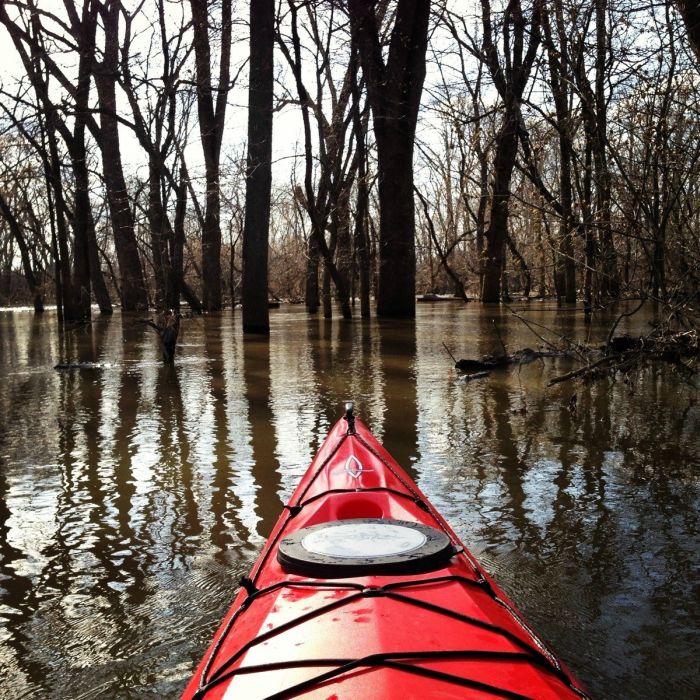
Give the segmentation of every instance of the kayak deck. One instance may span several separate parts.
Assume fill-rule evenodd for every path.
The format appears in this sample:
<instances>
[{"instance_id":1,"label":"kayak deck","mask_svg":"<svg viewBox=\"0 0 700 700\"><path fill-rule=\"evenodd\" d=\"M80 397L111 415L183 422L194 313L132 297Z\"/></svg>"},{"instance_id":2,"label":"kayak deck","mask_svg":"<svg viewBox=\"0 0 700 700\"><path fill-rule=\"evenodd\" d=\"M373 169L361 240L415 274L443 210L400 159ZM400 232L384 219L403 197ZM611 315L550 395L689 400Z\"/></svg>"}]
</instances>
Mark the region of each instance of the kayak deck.
<instances>
[{"instance_id":1,"label":"kayak deck","mask_svg":"<svg viewBox=\"0 0 700 700\"><path fill-rule=\"evenodd\" d=\"M506 597L482 569L422 493L361 422L351 416L336 423L291 498L249 576L241 581L242 587L182 698L207 698L308 698L332 700L371 698L583 698L588 697L561 662L534 633ZM450 551L424 564L401 564L401 574L368 565L361 575L350 575L354 560L350 553L338 569L330 569L336 576L293 573L279 546L291 543L295 533L322 530L321 524L365 520L369 523L427 526L449 537Z\"/></svg>"}]
</instances>

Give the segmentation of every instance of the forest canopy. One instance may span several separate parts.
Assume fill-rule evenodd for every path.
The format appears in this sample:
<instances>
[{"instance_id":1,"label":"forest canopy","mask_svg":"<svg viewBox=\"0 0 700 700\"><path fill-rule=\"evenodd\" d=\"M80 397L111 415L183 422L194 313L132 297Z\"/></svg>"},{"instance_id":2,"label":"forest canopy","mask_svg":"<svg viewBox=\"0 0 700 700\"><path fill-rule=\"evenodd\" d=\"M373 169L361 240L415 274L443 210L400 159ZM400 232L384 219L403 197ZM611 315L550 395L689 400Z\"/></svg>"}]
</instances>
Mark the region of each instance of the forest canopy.
<instances>
[{"instance_id":1,"label":"forest canopy","mask_svg":"<svg viewBox=\"0 0 700 700\"><path fill-rule=\"evenodd\" d=\"M254 0L250 2L74 0L59 3L19 0L0 4L0 304L56 303L64 320L85 319L95 302L101 312L159 310L215 311L242 301L247 330L266 331L268 299L304 303L310 312L370 316L411 317L417 294L437 294L493 302L512 297L554 297L590 308L622 298L676 299L696 296L700 280L700 62L700 19L692 2L638 4L623 0L432 0Z\"/></svg>"}]
</instances>

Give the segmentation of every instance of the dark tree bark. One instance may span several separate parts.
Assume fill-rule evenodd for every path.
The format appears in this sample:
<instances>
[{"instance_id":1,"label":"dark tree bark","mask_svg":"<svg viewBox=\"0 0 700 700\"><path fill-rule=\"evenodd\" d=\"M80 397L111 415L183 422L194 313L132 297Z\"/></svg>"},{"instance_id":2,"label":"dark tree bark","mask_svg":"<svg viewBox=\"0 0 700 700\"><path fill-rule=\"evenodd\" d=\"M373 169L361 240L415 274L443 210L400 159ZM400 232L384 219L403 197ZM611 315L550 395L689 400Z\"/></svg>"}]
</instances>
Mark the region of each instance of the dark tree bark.
<instances>
[{"instance_id":1,"label":"dark tree bark","mask_svg":"<svg viewBox=\"0 0 700 700\"><path fill-rule=\"evenodd\" d=\"M356 143L356 157L358 164L355 221L353 236L354 246L358 269L360 293L360 312L362 318L370 318L370 260L367 225L369 197L367 181L367 156L365 142L365 125L360 107L360 91L357 79L357 71L352 75L353 115L354 131Z\"/></svg>"},{"instance_id":2,"label":"dark tree bark","mask_svg":"<svg viewBox=\"0 0 700 700\"><path fill-rule=\"evenodd\" d=\"M185 179L185 168L181 167L180 175L176 195L176 206L173 227L173 236L171 257L172 275L171 294L168 307L176 311L180 311L180 297L183 291L184 273L185 220L187 208L187 189Z\"/></svg>"},{"instance_id":3,"label":"dark tree bark","mask_svg":"<svg viewBox=\"0 0 700 700\"><path fill-rule=\"evenodd\" d=\"M688 34L688 38L693 50L700 61L700 6L696 0L676 0L676 4L683 18Z\"/></svg>"},{"instance_id":4,"label":"dark tree bark","mask_svg":"<svg viewBox=\"0 0 700 700\"><path fill-rule=\"evenodd\" d=\"M352 271L352 250L350 224L350 184L346 183L338 194L337 203L332 212L332 227L335 231L336 244L335 257L339 275L343 281L343 287L349 294Z\"/></svg>"},{"instance_id":5,"label":"dark tree bark","mask_svg":"<svg viewBox=\"0 0 700 700\"><path fill-rule=\"evenodd\" d=\"M242 284L243 330L248 333L269 334L268 287L268 245L271 187L271 156L273 113L275 17L275 0L251 0L250 11L250 60L247 173L245 219L243 239L243 275Z\"/></svg>"},{"instance_id":6,"label":"dark tree bark","mask_svg":"<svg viewBox=\"0 0 700 700\"><path fill-rule=\"evenodd\" d=\"M320 303L319 281L320 255L313 235L309 240L308 251L308 258L306 268L305 291L305 300L307 312L311 314L317 313Z\"/></svg>"},{"instance_id":7,"label":"dark tree bark","mask_svg":"<svg viewBox=\"0 0 700 700\"><path fill-rule=\"evenodd\" d=\"M173 300L173 277L170 253L174 237L171 225L162 201L161 192L160 170L152 160L149 166L149 189L147 213L149 224L155 281L155 307L161 313L168 309Z\"/></svg>"},{"instance_id":8,"label":"dark tree bark","mask_svg":"<svg viewBox=\"0 0 700 700\"><path fill-rule=\"evenodd\" d=\"M519 121L516 112L515 102L506 103L503 123L496 137L496 149L494 166L493 187L489 224L485 233L486 243L484 262L484 271L481 296L483 302L499 302L501 297L501 283L505 260L505 247L508 236L508 221L510 194L510 184L517 154Z\"/></svg>"},{"instance_id":9,"label":"dark tree bark","mask_svg":"<svg viewBox=\"0 0 700 700\"><path fill-rule=\"evenodd\" d=\"M74 34L78 37L80 56L78 66L78 78L75 96L75 123L72 138L67 143L75 178L75 188L73 210L74 252L75 277L81 280L90 279L90 283L101 313L112 314L112 307L99 263L94 222L89 194L90 189L86 142L86 126L89 113L89 100L91 73L95 47L96 16L94 10L86 0L83 6L82 16L78 25L76 17L72 19ZM89 306L89 291L81 284L81 305L86 304L82 291L87 291L87 302Z\"/></svg>"},{"instance_id":10,"label":"dark tree bark","mask_svg":"<svg viewBox=\"0 0 700 700\"><path fill-rule=\"evenodd\" d=\"M380 221L379 244L379 275L377 295L377 315L387 317L415 317L415 216L413 196L413 155L416 124L425 74L425 61L430 0L398 0L387 61L383 60L375 4L364 0L348 0L352 36L358 49L374 121L374 131L377 144Z\"/></svg>"},{"instance_id":11,"label":"dark tree bark","mask_svg":"<svg viewBox=\"0 0 700 700\"><path fill-rule=\"evenodd\" d=\"M508 211L511 179L516 160L520 125L520 105L540 41L540 26L541 0L535 0L528 22L523 14L520 0L514 0L508 4L503 20L502 32L506 49L509 53L501 65L493 36L492 15L490 0L481 0L483 32L483 55L503 104L503 121L496 138L493 183L489 225L486 232L486 245L482 294L482 302L499 302L501 295L502 272L504 268L505 249L508 238Z\"/></svg>"},{"instance_id":12,"label":"dark tree bark","mask_svg":"<svg viewBox=\"0 0 700 700\"><path fill-rule=\"evenodd\" d=\"M99 11L103 20L105 40L104 55L102 62L96 64L93 70L97 89L100 112L100 132L94 134L102 152L103 171L111 217L112 228L119 269L122 311L138 311L148 309L148 300L145 282L134 230L134 222L123 171L117 118L116 85L119 69L119 26L120 4L114 1L99 3Z\"/></svg>"},{"instance_id":13,"label":"dark tree bark","mask_svg":"<svg viewBox=\"0 0 700 700\"><path fill-rule=\"evenodd\" d=\"M559 145L559 201L561 206L559 228L559 252L557 269L555 270L557 295L569 303L576 302L576 269L574 257L573 234L575 227L572 210L573 202L573 193L571 167L573 153L572 124L572 116L569 108L571 79L568 67L569 55L568 40L560 3L551 3L554 9L559 47L555 46L553 29L548 4L544 3L542 14L542 23L550 77L550 87L555 105Z\"/></svg>"},{"instance_id":14,"label":"dark tree bark","mask_svg":"<svg viewBox=\"0 0 700 700\"><path fill-rule=\"evenodd\" d=\"M218 89L212 85L209 25L209 9L207 0L190 0L192 15L196 72L198 116L206 173L206 212L202 240L203 304L206 311L216 311L222 309L221 266L220 262L221 244L220 209L220 155L230 78L231 33L232 27L231 0L222 0L221 5L222 30L221 35L221 51L219 62ZM259 13L261 1L251 0L251 15ZM251 28L251 35L256 43L264 39L253 33Z\"/></svg>"}]
</instances>

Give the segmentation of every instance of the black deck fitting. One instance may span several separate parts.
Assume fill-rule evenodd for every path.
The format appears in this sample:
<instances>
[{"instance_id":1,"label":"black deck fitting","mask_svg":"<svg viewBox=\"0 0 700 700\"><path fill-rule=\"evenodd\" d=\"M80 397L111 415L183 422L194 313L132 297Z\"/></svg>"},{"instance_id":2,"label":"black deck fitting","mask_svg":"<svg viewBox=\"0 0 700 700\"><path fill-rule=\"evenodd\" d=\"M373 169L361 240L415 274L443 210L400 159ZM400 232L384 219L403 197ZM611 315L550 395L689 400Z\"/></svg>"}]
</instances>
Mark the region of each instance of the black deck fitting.
<instances>
[{"instance_id":1,"label":"black deck fitting","mask_svg":"<svg viewBox=\"0 0 700 700\"><path fill-rule=\"evenodd\" d=\"M348 429L347 433L350 435L355 435L355 427L354 404L351 400L345 403L345 415L344 417L348 424Z\"/></svg>"}]
</instances>

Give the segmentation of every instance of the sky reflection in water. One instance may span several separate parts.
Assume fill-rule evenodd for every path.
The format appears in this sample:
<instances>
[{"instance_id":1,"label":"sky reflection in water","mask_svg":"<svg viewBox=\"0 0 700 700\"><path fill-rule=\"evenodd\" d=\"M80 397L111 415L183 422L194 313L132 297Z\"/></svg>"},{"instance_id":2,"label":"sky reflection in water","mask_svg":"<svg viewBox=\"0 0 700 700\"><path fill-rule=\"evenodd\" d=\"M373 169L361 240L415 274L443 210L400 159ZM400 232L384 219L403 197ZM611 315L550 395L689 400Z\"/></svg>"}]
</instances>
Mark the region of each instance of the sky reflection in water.
<instances>
[{"instance_id":1,"label":"sky reflection in water","mask_svg":"<svg viewBox=\"0 0 700 700\"><path fill-rule=\"evenodd\" d=\"M696 390L670 374L645 371L627 383L546 388L547 379L570 368L564 359L548 359L465 384L454 370L442 342L461 358L540 343L508 310L448 304L420 306L417 323L310 319L298 307L274 311L271 340L242 339L239 312L185 320L175 368L162 367L153 333L130 318L95 319L91 328L59 336L53 314L0 312L0 677L7 696L79 698L176 696L188 678L290 493L348 397L355 399L358 412L535 625L598 697L627 698L698 697L700 682L694 650L699 649L699 493L700 439ZM580 313L532 303L526 316L571 337L587 338ZM103 368L64 372L52 369L58 360L101 362ZM604 338L608 319L600 318L591 337ZM568 407L572 393L577 393L577 410Z\"/></svg>"}]
</instances>

